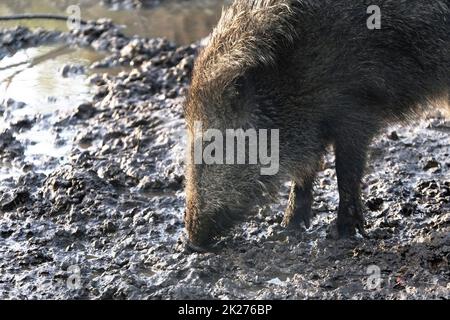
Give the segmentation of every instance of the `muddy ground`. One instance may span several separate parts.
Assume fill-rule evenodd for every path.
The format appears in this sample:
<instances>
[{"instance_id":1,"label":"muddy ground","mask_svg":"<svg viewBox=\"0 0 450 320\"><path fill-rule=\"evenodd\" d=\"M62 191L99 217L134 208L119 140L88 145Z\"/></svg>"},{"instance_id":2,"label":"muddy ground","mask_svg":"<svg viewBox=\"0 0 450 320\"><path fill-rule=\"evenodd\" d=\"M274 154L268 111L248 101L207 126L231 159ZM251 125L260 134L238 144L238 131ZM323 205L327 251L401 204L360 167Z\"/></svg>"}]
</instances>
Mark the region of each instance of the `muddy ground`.
<instances>
[{"instance_id":1,"label":"muddy ground","mask_svg":"<svg viewBox=\"0 0 450 320\"><path fill-rule=\"evenodd\" d=\"M184 195L183 191L184 133L182 106L198 44L180 47L162 39L128 38L108 21L98 21L79 31L64 33L19 28L0 31L0 59L26 47L52 42L88 47L106 53L106 58L91 65L96 73L89 76L89 84L92 89L92 101L80 105L48 126L50 132L62 134L57 143L70 146L64 162L49 156L40 168L29 162L24 155L27 145L16 138L17 134L38 124L46 118L10 122L8 129L0 134L0 158L2 166L18 168L20 174L0 181L0 298L7 299L212 299L449 299L450 273L448 262L450 250L450 128L438 114L409 126L390 128L373 143L369 170L364 182L368 239L336 240L334 234L337 200L336 181L332 154L327 158L317 184L314 207L315 217L310 230L286 231L280 225L287 198L288 184L284 187L278 204L260 210L259 214L223 238L220 252L204 254L186 252L179 239L183 232ZM0 105L0 114L5 117L23 104L9 100ZM68 130L76 131L73 139L65 140L62 133ZM84 71L76 66L60 76ZM116 75L107 72L112 67L124 70Z\"/></svg>"},{"instance_id":2,"label":"muddy ground","mask_svg":"<svg viewBox=\"0 0 450 320\"><path fill-rule=\"evenodd\" d=\"M152 8L162 4L162 3L167 2L169 1L167 0L102 0L101 3L113 9L123 9L130 10L128 9L147 8ZM178 0L179 2L184 1L191 1L189 0Z\"/></svg>"}]
</instances>

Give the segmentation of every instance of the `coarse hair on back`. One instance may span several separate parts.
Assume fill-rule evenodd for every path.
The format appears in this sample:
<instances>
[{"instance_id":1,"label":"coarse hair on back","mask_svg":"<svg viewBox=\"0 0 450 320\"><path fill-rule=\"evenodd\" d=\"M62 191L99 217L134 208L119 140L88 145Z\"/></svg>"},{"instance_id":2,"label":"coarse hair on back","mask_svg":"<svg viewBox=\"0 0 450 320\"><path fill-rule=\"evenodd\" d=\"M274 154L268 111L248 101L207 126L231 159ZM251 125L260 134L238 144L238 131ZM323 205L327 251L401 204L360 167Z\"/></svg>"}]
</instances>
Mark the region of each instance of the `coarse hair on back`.
<instances>
[{"instance_id":1,"label":"coarse hair on back","mask_svg":"<svg viewBox=\"0 0 450 320\"><path fill-rule=\"evenodd\" d=\"M254 67L274 65L280 48L293 45L297 36L296 27L296 10L299 0L235 0L229 7L223 10L220 20L210 36L208 43L197 59L193 77L192 88L198 88L205 84L212 85L217 89L224 89L248 70Z\"/></svg>"}]
</instances>

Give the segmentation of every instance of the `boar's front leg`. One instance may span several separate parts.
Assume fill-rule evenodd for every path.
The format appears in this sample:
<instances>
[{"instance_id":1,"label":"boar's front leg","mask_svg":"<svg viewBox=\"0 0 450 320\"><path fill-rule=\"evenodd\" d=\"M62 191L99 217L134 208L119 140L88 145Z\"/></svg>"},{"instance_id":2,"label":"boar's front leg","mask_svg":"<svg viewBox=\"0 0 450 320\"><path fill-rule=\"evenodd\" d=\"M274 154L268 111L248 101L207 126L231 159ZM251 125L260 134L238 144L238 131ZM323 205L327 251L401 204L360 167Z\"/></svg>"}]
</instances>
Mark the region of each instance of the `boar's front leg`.
<instances>
[{"instance_id":1,"label":"boar's front leg","mask_svg":"<svg viewBox=\"0 0 450 320\"><path fill-rule=\"evenodd\" d=\"M311 212L311 208L313 197L313 179L309 179L300 184L294 181L292 181L291 189L289 197L287 209L286 209L282 225L286 227L297 227L303 222L306 228L310 228Z\"/></svg>"},{"instance_id":2,"label":"boar's front leg","mask_svg":"<svg viewBox=\"0 0 450 320\"><path fill-rule=\"evenodd\" d=\"M354 236L357 229L361 235L366 236L364 229L364 225L363 206L361 200L361 180L363 176L365 167L368 144L370 139L364 137L364 134L349 134L344 137L338 138L335 143L336 169L339 193L339 205L337 223L338 232L340 237L343 238Z\"/></svg>"}]
</instances>

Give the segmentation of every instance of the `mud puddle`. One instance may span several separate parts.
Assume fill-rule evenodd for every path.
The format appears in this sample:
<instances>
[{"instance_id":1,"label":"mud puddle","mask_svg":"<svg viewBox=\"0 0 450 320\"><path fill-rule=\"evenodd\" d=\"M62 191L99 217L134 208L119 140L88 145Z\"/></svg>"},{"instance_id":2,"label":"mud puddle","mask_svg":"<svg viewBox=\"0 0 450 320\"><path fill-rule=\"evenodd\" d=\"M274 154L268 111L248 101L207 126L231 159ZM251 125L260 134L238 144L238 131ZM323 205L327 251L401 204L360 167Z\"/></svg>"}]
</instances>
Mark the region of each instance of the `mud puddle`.
<instances>
[{"instance_id":1,"label":"mud puddle","mask_svg":"<svg viewBox=\"0 0 450 320\"><path fill-rule=\"evenodd\" d=\"M89 65L105 56L91 50L72 47L64 44L35 47L21 50L13 55L0 60L0 111L3 115L0 119L0 132L9 131L14 132L15 139L23 146L23 158L19 161L14 161L0 168L0 180L10 177L16 177L32 167L37 172L46 172L66 162L66 157L72 145L72 141L76 132L68 128L61 127L57 129L53 127L56 122L84 103L88 102L93 98L86 80L90 72Z\"/></svg>"},{"instance_id":2,"label":"mud puddle","mask_svg":"<svg viewBox=\"0 0 450 320\"><path fill-rule=\"evenodd\" d=\"M143 6L135 6L140 1L103 1L103 5L98 0L87 0L83 1L67 0L58 1L46 0L35 1L31 0L3 0L0 4L0 15L6 15L26 13L47 13L67 15L66 9L71 5L78 5L81 10L81 17L87 20L103 18L112 19L116 24L125 26L125 33L130 36L137 35L145 37L164 37L181 45L189 44L207 36L218 19L224 4L231 0L208 0L178 1L174 0L164 1L148 1L149 5L145 5L146 1L142 1ZM55 29L63 31L67 31L66 23L46 20L39 21L21 21L21 25L29 27L42 27L48 29ZM0 22L0 27L14 27L18 22Z\"/></svg>"},{"instance_id":3,"label":"mud puddle","mask_svg":"<svg viewBox=\"0 0 450 320\"><path fill-rule=\"evenodd\" d=\"M368 239L337 240L333 234L338 198L333 156L327 155L315 189L313 227L290 232L280 226L287 198L288 185L284 186L279 202L266 209L222 238L217 253L201 254L186 252L178 241L183 232L184 126L182 107L198 45L177 46L166 40L125 36L111 24L103 21L88 26L79 32L63 35L84 44L88 48L103 48L108 56L101 62L108 68L95 70L96 74L69 72L68 78L85 86L79 95L69 93L71 82L59 91L55 104L65 95L83 97L75 103L62 104L60 109L52 104L38 106L35 101L46 102L52 92L26 101L26 94L14 95L4 113L23 117L22 109L36 105L44 115L30 125L25 122L0 136L0 156L12 163L1 165L23 171L16 178L3 180L0 190L0 298L55 299L246 299L448 299L450 290L449 258L450 254L450 136L443 119L437 115L407 126L390 128L373 142L371 154L372 159L364 183ZM70 145L65 162L44 174L27 165L24 154L29 145L15 138L28 132L30 139L38 135L29 133L42 122L52 137L67 131L71 136L61 139ZM0 30L0 40L9 48L22 48L42 38L42 32L25 29ZM379 271L380 287L370 288L370 266ZM56 70L54 76L58 83L66 79ZM108 66L119 67L110 75ZM98 58L87 59L86 66ZM44 78L47 69L38 74Z\"/></svg>"}]
</instances>

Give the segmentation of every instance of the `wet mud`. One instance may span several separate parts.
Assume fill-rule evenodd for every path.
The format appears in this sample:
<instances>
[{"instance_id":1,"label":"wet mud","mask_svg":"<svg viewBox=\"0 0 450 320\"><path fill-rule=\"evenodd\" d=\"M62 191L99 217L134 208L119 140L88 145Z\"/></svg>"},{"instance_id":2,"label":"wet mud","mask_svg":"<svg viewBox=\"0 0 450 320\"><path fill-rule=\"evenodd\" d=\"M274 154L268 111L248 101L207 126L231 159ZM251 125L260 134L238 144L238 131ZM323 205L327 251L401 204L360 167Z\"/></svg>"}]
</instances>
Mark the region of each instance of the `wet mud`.
<instances>
[{"instance_id":1,"label":"wet mud","mask_svg":"<svg viewBox=\"0 0 450 320\"><path fill-rule=\"evenodd\" d=\"M368 239L337 240L334 233L338 200L335 172L331 153L326 159L316 187L312 227L289 232L280 226L287 199L288 183L283 187L278 204L260 209L259 214L233 230L221 240L217 252L203 254L187 252L180 241L183 231L184 193L183 189L185 132L182 105L199 43L180 47L164 39L126 36L111 22L100 20L80 30L67 33L19 28L0 30L0 60L29 48L62 44L99 53L98 60L87 63L61 65L59 77L63 79L81 79L90 90L81 100L60 111L23 117L17 111L28 107L28 103L7 97L7 90L0 108L3 124L0 140L0 298L55 299L242 299L448 299L450 290L448 261L450 249L450 133L448 124L438 112L409 125L389 128L371 146L371 161L364 182ZM30 155L33 139L22 135L37 127L53 136L49 143L59 151L42 152L40 157Z\"/></svg>"}]
</instances>

